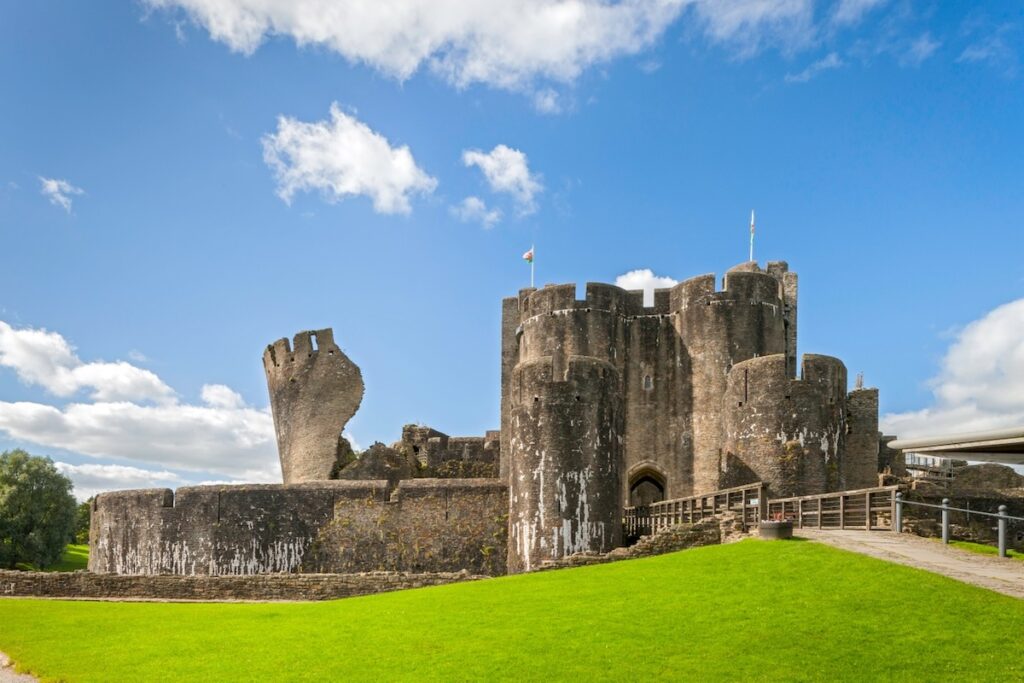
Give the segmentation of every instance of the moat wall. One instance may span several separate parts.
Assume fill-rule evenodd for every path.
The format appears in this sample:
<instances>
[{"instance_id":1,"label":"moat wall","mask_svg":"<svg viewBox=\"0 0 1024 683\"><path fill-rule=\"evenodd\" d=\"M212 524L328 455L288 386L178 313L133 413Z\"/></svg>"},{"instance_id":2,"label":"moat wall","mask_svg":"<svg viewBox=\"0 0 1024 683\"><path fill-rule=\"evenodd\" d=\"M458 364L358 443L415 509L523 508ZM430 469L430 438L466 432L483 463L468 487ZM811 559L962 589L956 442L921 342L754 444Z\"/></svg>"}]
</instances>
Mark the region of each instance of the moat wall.
<instances>
[{"instance_id":1,"label":"moat wall","mask_svg":"<svg viewBox=\"0 0 1024 683\"><path fill-rule=\"evenodd\" d=\"M386 570L429 572L466 571L482 574L505 573L508 501L507 486L496 480L424 480L404 481L391 490L385 481L329 481L292 485L209 486L129 491L101 494L94 500L90 536L90 571L100 574L250 575L283 572L360 572Z\"/></svg>"}]
</instances>

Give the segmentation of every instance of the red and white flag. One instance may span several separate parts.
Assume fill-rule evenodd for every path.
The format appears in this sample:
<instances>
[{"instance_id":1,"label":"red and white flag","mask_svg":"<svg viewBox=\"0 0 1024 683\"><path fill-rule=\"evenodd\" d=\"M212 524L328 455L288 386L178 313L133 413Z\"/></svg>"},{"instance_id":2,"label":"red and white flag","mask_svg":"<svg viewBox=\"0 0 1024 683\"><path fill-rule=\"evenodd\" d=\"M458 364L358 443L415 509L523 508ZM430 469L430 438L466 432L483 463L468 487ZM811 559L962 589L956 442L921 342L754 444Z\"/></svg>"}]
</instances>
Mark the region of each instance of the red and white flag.
<instances>
[{"instance_id":1,"label":"red and white flag","mask_svg":"<svg viewBox=\"0 0 1024 683\"><path fill-rule=\"evenodd\" d=\"M522 258L528 262L533 264L534 258L534 247L531 246L529 250L523 254Z\"/></svg>"}]
</instances>

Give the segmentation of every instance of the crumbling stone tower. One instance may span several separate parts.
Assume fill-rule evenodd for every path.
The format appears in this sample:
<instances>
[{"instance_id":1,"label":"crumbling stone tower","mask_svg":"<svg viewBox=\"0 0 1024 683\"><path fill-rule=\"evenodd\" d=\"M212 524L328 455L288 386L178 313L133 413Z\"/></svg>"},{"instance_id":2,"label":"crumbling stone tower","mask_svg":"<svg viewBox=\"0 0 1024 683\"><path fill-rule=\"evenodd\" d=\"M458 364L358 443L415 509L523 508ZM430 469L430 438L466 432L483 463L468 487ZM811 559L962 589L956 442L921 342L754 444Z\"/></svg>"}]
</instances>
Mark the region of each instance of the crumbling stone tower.
<instances>
[{"instance_id":1,"label":"crumbling stone tower","mask_svg":"<svg viewBox=\"0 0 1024 683\"><path fill-rule=\"evenodd\" d=\"M350 452L350 446L341 436L342 431L360 405L365 390L360 370L335 344L332 329L313 330L295 334L292 347L285 337L267 346L263 356L284 482L288 484L328 480L336 464Z\"/></svg>"}]
</instances>

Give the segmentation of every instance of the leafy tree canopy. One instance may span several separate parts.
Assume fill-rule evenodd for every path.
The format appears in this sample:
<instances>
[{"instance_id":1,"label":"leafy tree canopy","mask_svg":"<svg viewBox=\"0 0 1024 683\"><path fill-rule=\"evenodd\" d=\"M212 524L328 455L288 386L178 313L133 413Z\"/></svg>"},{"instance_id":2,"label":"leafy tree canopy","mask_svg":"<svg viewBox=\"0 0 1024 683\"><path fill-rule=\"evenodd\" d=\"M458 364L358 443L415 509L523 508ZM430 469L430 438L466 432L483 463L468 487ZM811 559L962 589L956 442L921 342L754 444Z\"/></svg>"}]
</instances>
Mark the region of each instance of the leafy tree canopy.
<instances>
[{"instance_id":1,"label":"leafy tree canopy","mask_svg":"<svg viewBox=\"0 0 1024 683\"><path fill-rule=\"evenodd\" d=\"M0 453L0 566L14 568L20 563L28 563L42 569L59 561L69 539L73 535L77 505L72 495L72 482L56 469L50 458L33 456L21 449Z\"/></svg>"}]
</instances>

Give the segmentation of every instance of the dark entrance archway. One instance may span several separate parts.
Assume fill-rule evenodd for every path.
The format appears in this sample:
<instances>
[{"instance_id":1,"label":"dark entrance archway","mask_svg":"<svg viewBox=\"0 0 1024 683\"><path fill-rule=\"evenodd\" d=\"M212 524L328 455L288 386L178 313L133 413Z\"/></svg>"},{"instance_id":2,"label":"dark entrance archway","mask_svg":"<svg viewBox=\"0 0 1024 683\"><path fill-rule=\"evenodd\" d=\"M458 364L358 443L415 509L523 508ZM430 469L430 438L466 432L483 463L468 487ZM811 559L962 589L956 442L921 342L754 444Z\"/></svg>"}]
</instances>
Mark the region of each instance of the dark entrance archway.
<instances>
[{"instance_id":1,"label":"dark entrance archway","mask_svg":"<svg viewBox=\"0 0 1024 683\"><path fill-rule=\"evenodd\" d=\"M647 506L665 499L665 482L663 477L658 473L648 470L643 470L633 475L630 480L629 505L635 507Z\"/></svg>"}]
</instances>

